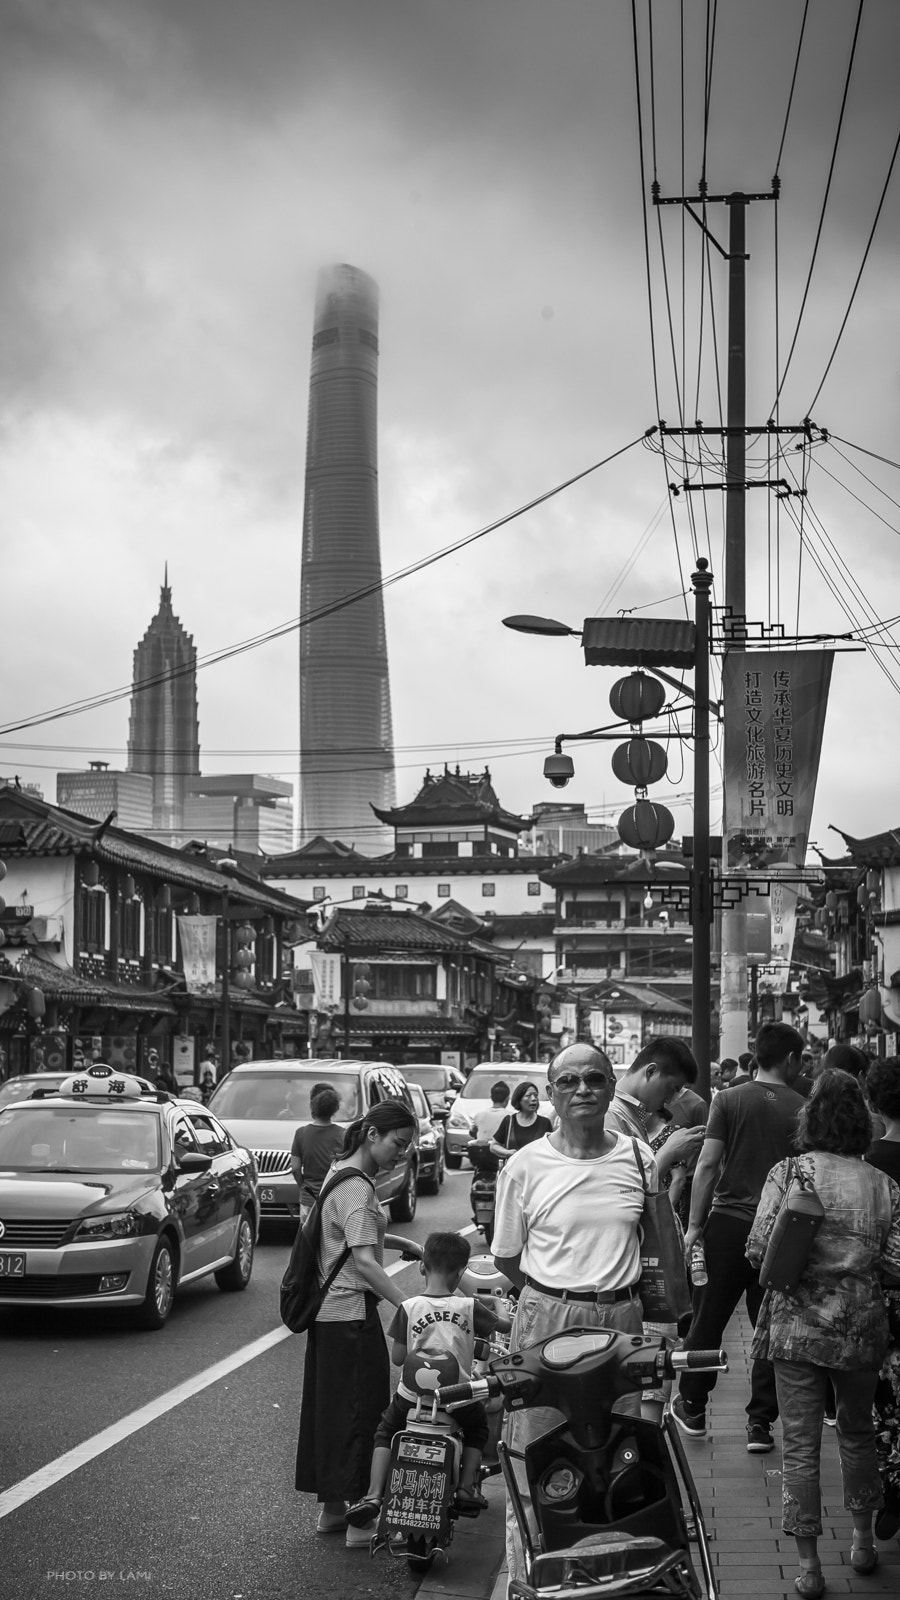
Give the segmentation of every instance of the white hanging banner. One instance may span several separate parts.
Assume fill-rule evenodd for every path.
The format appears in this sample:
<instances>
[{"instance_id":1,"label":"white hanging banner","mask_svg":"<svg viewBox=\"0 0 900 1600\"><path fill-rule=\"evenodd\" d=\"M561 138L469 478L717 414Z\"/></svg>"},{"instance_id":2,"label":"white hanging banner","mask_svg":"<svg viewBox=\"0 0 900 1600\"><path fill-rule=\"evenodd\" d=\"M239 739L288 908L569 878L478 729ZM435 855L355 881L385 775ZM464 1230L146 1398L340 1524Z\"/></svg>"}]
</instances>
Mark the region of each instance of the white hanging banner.
<instances>
[{"instance_id":1,"label":"white hanging banner","mask_svg":"<svg viewBox=\"0 0 900 1600\"><path fill-rule=\"evenodd\" d=\"M342 1001L342 960L341 955L312 950L309 957L313 976L316 1010L334 1010Z\"/></svg>"},{"instance_id":2,"label":"white hanging banner","mask_svg":"<svg viewBox=\"0 0 900 1600\"><path fill-rule=\"evenodd\" d=\"M190 993L210 995L216 993L216 930L217 920L216 916L188 915L178 915L177 920L181 942L183 966L186 986Z\"/></svg>"}]
</instances>

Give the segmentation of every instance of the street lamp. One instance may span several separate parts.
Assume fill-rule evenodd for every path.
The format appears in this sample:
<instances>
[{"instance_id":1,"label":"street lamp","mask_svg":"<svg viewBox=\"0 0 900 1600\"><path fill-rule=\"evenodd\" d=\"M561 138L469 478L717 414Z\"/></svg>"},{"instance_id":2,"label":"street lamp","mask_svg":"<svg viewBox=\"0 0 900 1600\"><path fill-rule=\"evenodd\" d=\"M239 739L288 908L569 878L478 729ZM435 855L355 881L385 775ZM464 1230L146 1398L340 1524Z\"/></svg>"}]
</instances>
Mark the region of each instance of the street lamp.
<instances>
[{"instance_id":1,"label":"street lamp","mask_svg":"<svg viewBox=\"0 0 900 1600\"><path fill-rule=\"evenodd\" d=\"M503 624L515 631L545 635L581 637L586 665L634 666L677 688L694 702L694 813L693 846L689 868L692 936L692 1045L699 1066L701 1092L709 1099L710 1025L710 975L712 910L709 827L709 717L716 709L709 700L710 591L713 580L706 561L700 558L691 579L695 600L695 622L656 618L588 618L582 631L551 619L522 615L505 618ZM694 669L693 692L661 668L672 666ZM579 736L560 736L556 742L556 756L560 757L563 737L610 739L622 736L607 729L597 729ZM635 813L642 807L653 810L648 801L638 801Z\"/></svg>"}]
</instances>

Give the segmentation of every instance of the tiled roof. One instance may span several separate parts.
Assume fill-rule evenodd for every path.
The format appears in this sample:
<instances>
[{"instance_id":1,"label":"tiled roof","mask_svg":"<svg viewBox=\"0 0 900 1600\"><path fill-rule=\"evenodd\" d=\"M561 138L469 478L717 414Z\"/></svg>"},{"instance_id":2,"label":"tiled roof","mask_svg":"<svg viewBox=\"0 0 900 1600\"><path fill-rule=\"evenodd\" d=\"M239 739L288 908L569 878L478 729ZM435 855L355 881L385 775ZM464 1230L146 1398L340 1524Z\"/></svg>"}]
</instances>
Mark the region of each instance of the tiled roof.
<instances>
[{"instance_id":1,"label":"tiled roof","mask_svg":"<svg viewBox=\"0 0 900 1600\"><path fill-rule=\"evenodd\" d=\"M541 882L554 886L570 884L599 885L606 883L635 882L650 886L688 881L689 869L682 856L657 852L654 860L650 861L639 855L601 854L586 854L553 865L540 873Z\"/></svg>"},{"instance_id":2,"label":"tiled roof","mask_svg":"<svg viewBox=\"0 0 900 1600\"><path fill-rule=\"evenodd\" d=\"M367 879L409 879L421 877L467 877L524 876L537 877L558 864L561 858L558 854L543 856L499 856L489 855L433 857L424 858L403 856L394 853L377 857L355 857L351 859L309 859L296 852L289 855L270 857L262 864L261 871L266 879L293 878L311 881L324 878Z\"/></svg>"},{"instance_id":3,"label":"tiled roof","mask_svg":"<svg viewBox=\"0 0 900 1600\"><path fill-rule=\"evenodd\" d=\"M845 841L852 860L862 866L872 866L876 867L900 865L900 829L890 829L878 834L859 839L835 829Z\"/></svg>"},{"instance_id":4,"label":"tiled roof","mask_svg":"<svg viewBox=\"0 0 900 1600\"><path fill-rule=\"evenodd\" d=\"M319 938L319 947L327 951L368 949L441 952L472 949L476 942L469 936L441 927L433 921L414 912L370 910L355 912L338 909ZM478 941L479 952L497 958L498 952Z\"/></svg>"},{"instance_id":5,"label":"tiled roof","mask_svg":"<svg viewBox=\"0 0 900 1600\"><path fill-rule=\"evenodd\" d=\"M638 666L642 663L690 668L695 665L696 630L693 622L681 619L592 617L584 620L582 638L586 665Z\"/></svg>"},{"instance_id":6,"label":"tiled roof","mask_svg":"<svg viewBox=\"0 0 900 1600\"><path fill-rule=\"evenodd\" d=\"M455 825L468 822L480 824L494 823L518 832L528 826L531 820L508 812L501 805L493 788L488 771L474 775L446 770L433 778L429 772L417 796L405 806L382 809L372 806L372 810L381 821L396 827L438 824L443 818Z\"/></svg>"},{"instance_id":7,"label":"tiled roof","mask_svg":"<svg viewBox=\"0 0 900 1600\"><path fill-rule=\"evenodd\" d=\"M175 1016L175 1008L165 994L138 986L118 985L103 979L83 978L68 967L63 967L29 950L18 964L19 976L37 985L48 1000L84 1006L100 1006L122 1010L150 1012Z\"/></svg>"}]
</instances>

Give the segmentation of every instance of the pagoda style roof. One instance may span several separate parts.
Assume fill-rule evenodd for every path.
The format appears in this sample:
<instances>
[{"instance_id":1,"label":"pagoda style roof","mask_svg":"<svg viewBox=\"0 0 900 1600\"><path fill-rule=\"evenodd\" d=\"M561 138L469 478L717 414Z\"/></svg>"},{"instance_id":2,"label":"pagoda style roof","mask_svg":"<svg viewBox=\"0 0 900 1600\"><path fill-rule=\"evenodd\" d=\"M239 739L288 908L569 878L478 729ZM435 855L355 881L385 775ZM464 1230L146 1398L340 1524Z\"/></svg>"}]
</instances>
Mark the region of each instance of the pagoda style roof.
<instances>
[{"instance_id":1,"label":"pagoda style roof","mask_svg":"<svg viewBox=\"0 0 900 1600\"><path fill-rule=\"evenodd\" d=\"M201 860L197 856L52 805L11 786L0 788L0 836L4 857L56 857L81 856L128 871L149 872L163 882L193 891L210 891L220 896L226 891L236 903L250 901L295 919L304 909L298 900L268 886L253 873L243 873L240 868L223 871L217 869L212 854Z\"/></svg>"},{"instance_id":2,"label":"pagoda style roof","mask_svg":"<svg viewBox=\"0 0 900 1600\"><path fill-rule=\"evenodd\" d=\"M887 867L900 865L900 829L892 829L864 838L856 838L837 828L832 829L844 839L849 855L855 864L866 867Z\"/></svg>"},{"instance_id":3,"label":"pagoda style roof","mask_svg":"<svg viewBox=\"0 0 900 1600\"><path fill-rule=\"evenodd\" d=\"M633 882L647 885L686 881L689 877L689 867L681 854L657 852L652 860L642 855L624 855L617 852L592 854L585 853L539 872L541 881L551 886L584 885L598 885L606 883Z\"/></svg>"},{"instance_id":4,"label":"pagoda style roof","mask_svg":"<svg viewBox=\"0 0 900 1600\"><path fill-rule=\"evenodd\" d=\"M514 815L501 806L492 784L490 772L486 767L482 774L462 774L458 765L453 773L446 766L442 775L427 771L420 791L409 805L382 810L373 805L372 810L380 822L396 827L413 827L479 825L493 825L518 833L529 827L533 818Z\"/></svg>"},{"instance_id":5,"label":"pagoda style roof","mask_svg":"<svg viewBox=\"0 0 900 1600\"><path fill-rule=\"evenodd\" d=\"M413 879L419 877L476 877L518 876L539 877L560 861L559 855L538 856L477 854L471 856L413 857L394 852L376 857L363 856L343 846L332 855L312 856L299 851L269 857L259 866L263 878L295 878L309 881L318 877L357 879Z\"/></svg>"},{"instance_id":6,"label":"pagoda style roof","mask_svg":"<svg viewBox=\"0 0 900 1600\"><path fill-rule=\"evenodd\" d=\"M469 934L438 925L431 917L409 910L384 911L376 907L369 906L359 912L337 907L318 938L319 949L326 951L356 951L421 953L426 954L456 953L473 949L488 959L507 961L507 953L498 951Z\"/></svg>"}]
</instances>

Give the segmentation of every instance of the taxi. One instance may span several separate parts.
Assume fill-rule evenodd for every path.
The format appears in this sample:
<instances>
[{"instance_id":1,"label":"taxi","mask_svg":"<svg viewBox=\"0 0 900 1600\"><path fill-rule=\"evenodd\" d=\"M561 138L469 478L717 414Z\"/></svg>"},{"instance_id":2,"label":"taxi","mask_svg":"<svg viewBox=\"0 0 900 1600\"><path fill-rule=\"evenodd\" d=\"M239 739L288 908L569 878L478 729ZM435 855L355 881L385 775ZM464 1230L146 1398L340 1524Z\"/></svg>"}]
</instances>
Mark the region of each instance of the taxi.
<instances>
[{"instance_id":1,"label":"taxi","mask_svg":"<svg viewBox=\"0 0 900 1600\"><path fill-rule=\"evenodd\" d=\"M131 1308L137 1325L154 1330L165 1326L178 1288L211 1274L222 1291L243 1291L251 1279L260 1215L255 1162L206 1107L142 1085L138 1079L98 1064L0 1110L0 1307Z\"/></svg>"}]
</instances>

